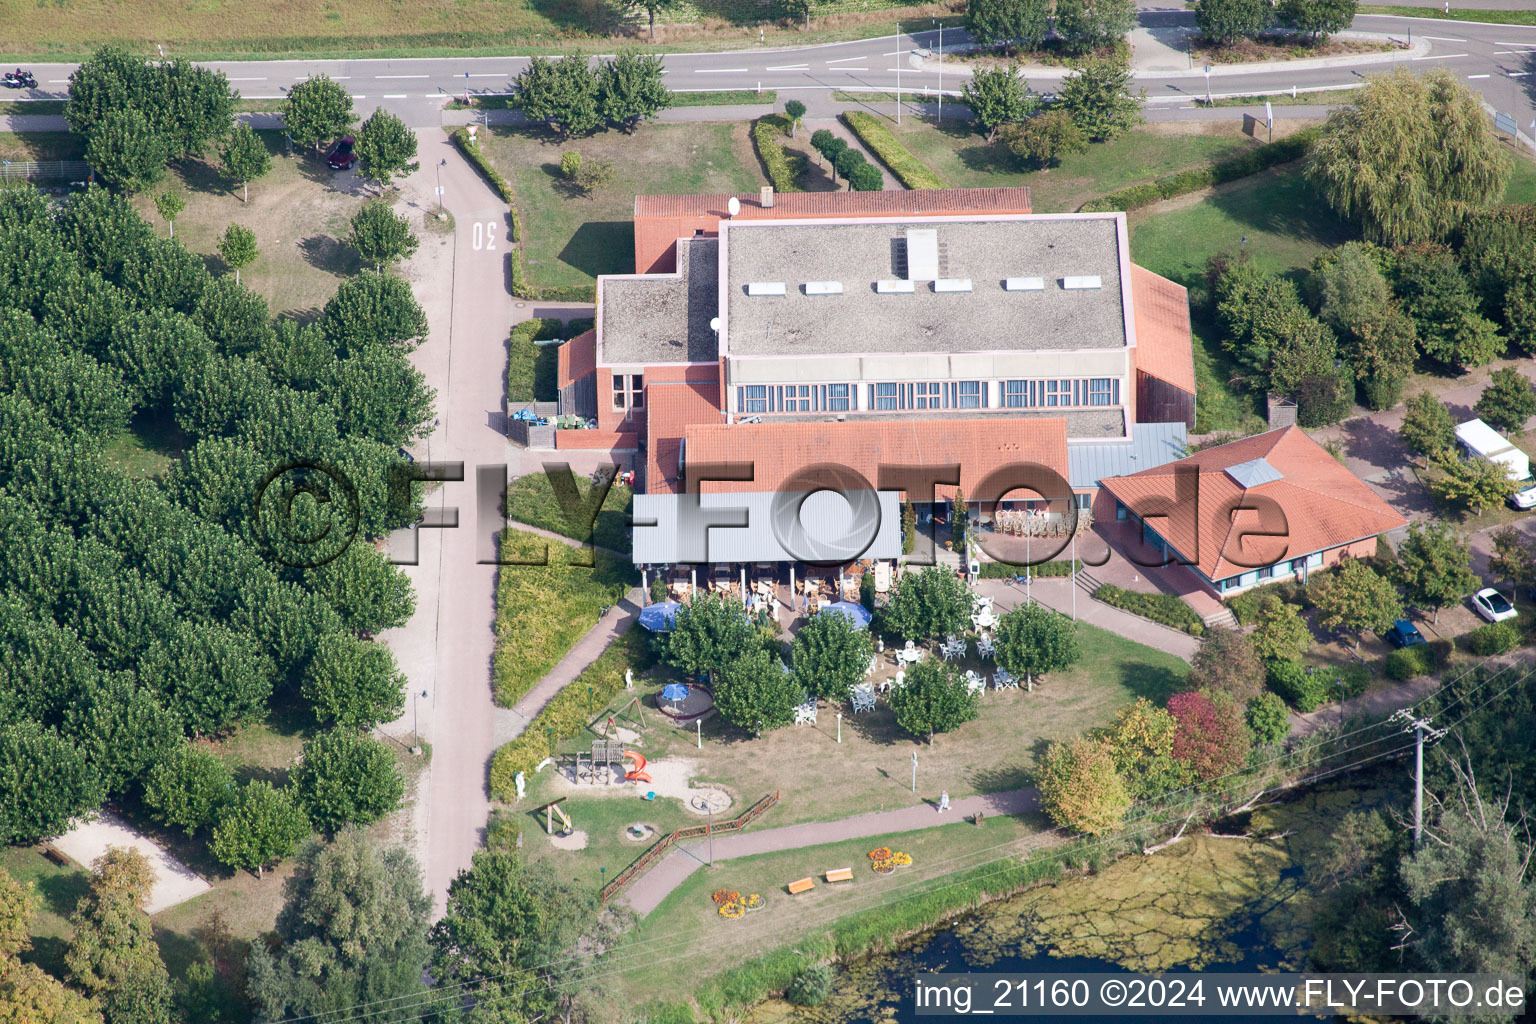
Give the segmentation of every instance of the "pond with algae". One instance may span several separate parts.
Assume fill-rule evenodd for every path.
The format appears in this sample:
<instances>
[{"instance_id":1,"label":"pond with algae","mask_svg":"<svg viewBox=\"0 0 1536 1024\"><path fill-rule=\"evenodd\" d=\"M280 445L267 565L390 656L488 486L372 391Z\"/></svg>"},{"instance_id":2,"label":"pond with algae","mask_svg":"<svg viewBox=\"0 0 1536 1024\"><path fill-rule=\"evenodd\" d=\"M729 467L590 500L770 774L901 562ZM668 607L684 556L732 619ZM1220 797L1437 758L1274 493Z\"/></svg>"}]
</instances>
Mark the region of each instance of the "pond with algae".
<instances>
[{"instance_id":1,"label":"pond with algae","mask_svg":"<svg viewBox=\"0 0 1536 1024\"><path fill-rule=\"evenodd\" d=\"M793 1008L781 1003L764 1004L752 1018L754 1024L776 1021L824 1024L904 1024L919 1021L911 1000L914 975L931 972L1214 971L1259 972L1305 969L1314 899L1304 867L1326 855L1333 831L1346 813L1401 804L1396 792L1387 788L1340 787L1314 789L1286 803L1258 809L1220 823L1214 831L1231 838L1203 835L1188 837L1150 856L1127 856L1094 874L1075 876L994 903L919 938L900 951L873 956L840 969L831 998L819 1008Z\"/></svg>"}]
</instances>

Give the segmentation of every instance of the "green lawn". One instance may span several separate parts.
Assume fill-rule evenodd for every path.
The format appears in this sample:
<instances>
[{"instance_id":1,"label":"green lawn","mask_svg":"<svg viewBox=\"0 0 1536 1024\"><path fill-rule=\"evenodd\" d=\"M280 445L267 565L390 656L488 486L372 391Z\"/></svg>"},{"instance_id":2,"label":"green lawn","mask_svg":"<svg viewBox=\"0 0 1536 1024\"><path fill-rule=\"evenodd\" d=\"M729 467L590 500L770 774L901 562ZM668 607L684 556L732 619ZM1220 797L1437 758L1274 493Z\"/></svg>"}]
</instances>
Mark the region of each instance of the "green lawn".
<instances>
[{"instance_id":1,"label":"green lawn","mask_svg":"<svg viewBox=\"0 0 1536 1024\"><path fill-rule=\"evenodd\" d=\"M970 121L946 118L940 127L933 116L904 115L900 127L890 120L888 126L914 154L954 187L992 187L1026 185L1031 188L1034 211L1043 213L1070 212L1090 198L1142 181L1242 152L1259 144L1237 131L1238 125L1201 125L1196 133L1181 124L1176 132L1162 127L1142 127L1112 142L1089 146L1087 152L1065 158L1058 167L1045 171L1021 172L1013 156L1001 145L987 143ZM889 103L868 105L871 112L890 117Z\"/></svg>"},{"instance_id":2,"label":"green lawn","mask_svg":"<svg viewBox=\"0 0 1536 1024\"><path fill-rule=\"evenodd\" d=\"M1470 8L1464 9L1454 4L1448 13L1439 9L1400 5L1361 5L1357 13L1444 20L1526 25L1536 25L1536 10L1494 10Z\"/></svg>"},{"instance_id":3,"label":"green lawn","mask_svg":"<svg viewBox=\"0 0 1536 1024\"><path fill-rule=\"evenodd\" d=\"M43 856L34 846L0 848L0 868L19 882L33 884L39 900L39 908L28 929L33 947L22 957L56 974L62 974L65 947L73 933L69 920L79 899L89 889L89 872L72 863L66 867L56 865Z\"/></svg>"},{"instance_id":4,"label":"green lawn","mask_svg":"<svg viewBox=\"0 0 1536 1024\"><path fill-rule=\"evenodd\" d=\"M540 131L494 127L482 146L494 166L515 185L526 236L523 244L530 283L537 287L591 286L598 274L633 273L633 208L636 194L754 192L765 183L748 142L746 124L680 123L646 125L632 135L611 131L564 143ZM574 149L587 160L607 160L617 167L613 183L590 197L574 192L559 175L560 155Z\"/></svg>"},{"instance_id":5,"label":"green lawn","mask_svg":"<svg viewBox=\"0 0 1536 1024\"><path fill-rule=\"evenodd\" d=\"M576 536L556 499L548 477L544 472L533 472L517 478L509 486L507 496L507 514L510 519L558 533L579 541L592 540L597 546L626 554L631 550L628 511L632 496L629 488L616 480L612 483L592 527L590 536ZM583 501L587 499L592 486L589 480L576 475L574 482Z\"/></svg>"},{"instance_id":6,"label":"green lawn","mask_svg":"<svg viewBox=\"0 0 1536 1024\"><path fill-rule=\"evenodd\" d=\"M1519 204L1536 202L1536 162L1522 146L1513 155L1513 171L1505 190L1504 202L1508 204Z\"/></svg>"},{"instance_id":7,"label":"green lawn","mask_svg":"<svg viewBox=\"0 0 1536 1024\"><path fill-rule=\"evenodd\" d=\"M20 132L16 133L0 133L0 160L21 161L77 160L84 158L85 142L83 137L67 132Z\"/></svg>"}]
</instances>

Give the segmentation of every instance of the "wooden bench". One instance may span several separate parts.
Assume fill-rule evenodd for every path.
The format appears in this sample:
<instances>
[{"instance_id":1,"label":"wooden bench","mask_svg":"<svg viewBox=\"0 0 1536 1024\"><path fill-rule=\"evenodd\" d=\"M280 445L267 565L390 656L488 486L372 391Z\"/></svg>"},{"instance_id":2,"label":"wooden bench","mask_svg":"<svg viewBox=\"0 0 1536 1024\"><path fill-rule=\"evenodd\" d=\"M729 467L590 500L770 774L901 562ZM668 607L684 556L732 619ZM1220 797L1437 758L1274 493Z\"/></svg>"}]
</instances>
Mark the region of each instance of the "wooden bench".
<instances>
[{"instance_id":1,"label":"wooden bench","mask_svg":"<svg viewBox=\"0 0 1536 1024\"><path fill-rule=\"evenodd\" d=\"M825 879L828 883L848 881L853 881L853 868L846 868L832 869L825 872Z\"/></svg>"},{"instance_id":2,"label":"wooden bench","mask_svg":"<svg viewBox=\"0 0 1536 1024\"><path fill-rule=\"evenodd\" d=\"M812 877L808 877L789 883L787 887L790 894L798 894L814 888L814 881Z\"/></svg>"},{"instance_id":3,"label":"wooden bench","mask_svg":"<svg viewBox=\"0 0 1536 1024\"><path fill-rule=\"evenodd\" d=\"M67 867L69 863L68 859L59 851L53 847L45 845L41 849L41 854L49 861L59 867Z\"/></svg>"}]
</instances>

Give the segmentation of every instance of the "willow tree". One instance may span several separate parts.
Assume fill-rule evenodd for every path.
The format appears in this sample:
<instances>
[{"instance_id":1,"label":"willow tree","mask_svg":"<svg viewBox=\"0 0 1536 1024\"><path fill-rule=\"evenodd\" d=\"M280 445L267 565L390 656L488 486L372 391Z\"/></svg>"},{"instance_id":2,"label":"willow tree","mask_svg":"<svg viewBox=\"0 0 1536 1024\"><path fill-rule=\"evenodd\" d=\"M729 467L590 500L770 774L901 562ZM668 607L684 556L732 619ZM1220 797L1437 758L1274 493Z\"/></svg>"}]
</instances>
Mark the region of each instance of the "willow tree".
<instances>
[{"instance_id":1,"label":"willow tree","mask_svg":"<svg viewBox=\"0 0 1536 1024\"><path fill-rule=\"evenodd\" d=\"M1358 92L1355 105L1331 113L1312 152L1306 175L1341 216L1358 221L1369 239L1392 245L1445 237L1471 211L1491 206L1501 197L1511 170L1475 94L1442 68L1420 76L1400 68L1375 79Z\"/></svg>"}]
</instances>

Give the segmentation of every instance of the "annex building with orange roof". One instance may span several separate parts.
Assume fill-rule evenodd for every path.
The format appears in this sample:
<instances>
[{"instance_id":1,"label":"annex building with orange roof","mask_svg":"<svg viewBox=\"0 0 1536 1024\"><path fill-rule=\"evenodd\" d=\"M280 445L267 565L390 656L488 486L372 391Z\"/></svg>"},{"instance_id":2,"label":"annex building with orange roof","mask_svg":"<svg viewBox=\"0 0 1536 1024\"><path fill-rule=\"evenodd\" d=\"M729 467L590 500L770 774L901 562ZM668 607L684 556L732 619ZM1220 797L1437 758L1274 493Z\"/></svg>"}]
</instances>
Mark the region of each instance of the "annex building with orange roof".
<instances>
[{"instance_id":1,"label":"annex building with orange roof","mask_svg":"<svg viewBox=\"0 0 1536 1024\"><path fill-rule=\"evenodd\" d=\"M642 478L635 489L635 563L661 566L698 558L685 533L702 529L713 537L706 562L767 563L798 560L775 517L809 465L837 464L879 497L869 506L883 522L903 499L935 511L959 489L969 495L1002 468L1028 463L1058 482L1047 497L1088 509L1102 479L1161 465L1181 456L1194 421L1195 386L1187 295L1182 287L1131 263L1123 213L1033 214L1027 188L636 197L634 274L599 276L594 329L560 346L558 411L590 420L594 430L558 430L555 446L631 453ZM800 521L844 537L863 530L855 504L808 493L793 503ZM883 466L957 466L919 494L881 480ZM900 530L870 528L861 558L898 558ZM732 529L713 522L734 507L754 526Z\"/></svg>"}]
</instances>

